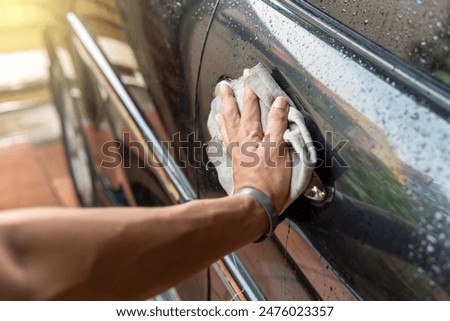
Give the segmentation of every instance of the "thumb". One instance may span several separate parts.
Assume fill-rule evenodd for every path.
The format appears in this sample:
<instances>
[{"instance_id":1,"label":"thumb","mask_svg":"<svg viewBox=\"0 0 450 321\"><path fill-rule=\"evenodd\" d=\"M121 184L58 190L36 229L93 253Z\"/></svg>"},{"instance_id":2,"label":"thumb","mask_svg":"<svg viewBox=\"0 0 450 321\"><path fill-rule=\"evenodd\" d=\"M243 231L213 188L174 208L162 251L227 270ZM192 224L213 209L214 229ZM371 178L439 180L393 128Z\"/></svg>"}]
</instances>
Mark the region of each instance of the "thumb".
<instances>
[{"instance_id":1,"label":"thumb","mask_svg":"<svg viewBox=\"0 0 450 321\"><path fill-rule=\"evenodd\" d=\"M280 96L275 99L273 103L268 116L268 133L270 136L270 140L280 144L283 142L283 135L287 128L288 124L288 118L287 120L288 112L288 101L286 97Z\"/></svg>"}]
</instances>

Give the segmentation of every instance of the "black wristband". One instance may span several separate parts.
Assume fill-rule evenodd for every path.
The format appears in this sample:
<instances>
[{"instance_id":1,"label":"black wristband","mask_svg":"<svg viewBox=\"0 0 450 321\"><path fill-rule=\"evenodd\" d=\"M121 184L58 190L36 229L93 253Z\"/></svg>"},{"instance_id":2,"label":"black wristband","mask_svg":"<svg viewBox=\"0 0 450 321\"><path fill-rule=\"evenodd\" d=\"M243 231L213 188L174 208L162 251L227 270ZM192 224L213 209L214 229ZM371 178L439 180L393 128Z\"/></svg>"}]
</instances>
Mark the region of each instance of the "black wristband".
<instances>
[{"instance_id":1,"label":"black wristband","mask_svg":"<svg viewBox=\"0 0 450 321\"><path fill-rule=\"evenodd\" d=\"M266 194L259 190L255 188L251 187L244 187L236 192L235 194L246 195L252 196L264 209L266 213L269 220L269 227L265 234L258 239L255 243L261 242L272 236L279 222L278 214L276 209L272 201Z\"/></svg>"}]
</instances>

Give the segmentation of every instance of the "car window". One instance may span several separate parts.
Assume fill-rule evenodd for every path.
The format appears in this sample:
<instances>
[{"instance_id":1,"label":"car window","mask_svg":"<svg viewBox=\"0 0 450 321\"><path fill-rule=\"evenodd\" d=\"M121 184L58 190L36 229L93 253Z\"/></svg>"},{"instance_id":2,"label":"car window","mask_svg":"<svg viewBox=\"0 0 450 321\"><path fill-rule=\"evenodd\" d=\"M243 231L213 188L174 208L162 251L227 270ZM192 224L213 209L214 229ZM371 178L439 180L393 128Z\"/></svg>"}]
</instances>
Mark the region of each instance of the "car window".
<instances>
[{"instance_id":1,"label":"car window","mask_svg":"<svg viewBox=\"0 0 450 321\"><path fill-rule=\"evenodd\" d=\"M385 0L381 1L365 0L305 0L340 22L351 28L423 70L431 74L442 82L450 86L450 1L446 0Z\"/></svg>"}]
</instances>

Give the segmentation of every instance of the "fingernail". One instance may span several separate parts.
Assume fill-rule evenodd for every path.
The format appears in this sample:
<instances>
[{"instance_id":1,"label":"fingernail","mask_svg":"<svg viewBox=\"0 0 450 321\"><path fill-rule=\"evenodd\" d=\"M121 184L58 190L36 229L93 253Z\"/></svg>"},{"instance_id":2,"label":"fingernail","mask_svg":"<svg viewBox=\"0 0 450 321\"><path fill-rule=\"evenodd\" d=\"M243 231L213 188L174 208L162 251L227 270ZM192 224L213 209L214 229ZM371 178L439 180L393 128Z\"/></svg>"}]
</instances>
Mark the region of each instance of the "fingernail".
<instances>
[{"instance_id":1,"label":"fingernail","mask_svg":"<svg viewBox=\"0 0 450 321\"><path fill-rule=\"evenodd\" d=\"M224 84L226 84L226 82L225 81L221 81L217 83L214 90L214 97L221 96L224 92L223 87L224 89Z\"/></svg>"},{"instance_id":2,"label":"fingernail","mask_svg":"<svg viewBox=\"0 0 450 321\"><path fill-rule=\"evenodd\" d=\"M287 109L288 105L287 99L284 97L280 96L276 98L273 104L274 108Z\"/></svg>"},{"instance_id":3,"label":"fingernail","mask_svg":"<svg viewBox=\"0 0 450 321\"><path fill-rule=\"evenodd\" d=\"M226 82L222 82L220 86L221 92L221 93L225 93L230 87Z\"/></svg>"}]
</instances>

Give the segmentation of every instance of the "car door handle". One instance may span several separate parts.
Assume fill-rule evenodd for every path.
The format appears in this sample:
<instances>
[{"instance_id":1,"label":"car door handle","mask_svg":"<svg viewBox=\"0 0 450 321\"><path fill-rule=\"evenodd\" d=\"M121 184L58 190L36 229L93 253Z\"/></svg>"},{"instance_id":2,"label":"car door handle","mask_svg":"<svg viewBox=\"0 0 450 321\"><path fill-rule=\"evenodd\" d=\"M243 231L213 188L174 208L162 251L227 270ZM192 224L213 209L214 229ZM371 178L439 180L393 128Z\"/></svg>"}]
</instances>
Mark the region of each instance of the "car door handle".
<instances>
[{"instance_id":1,"label":"car door handle","mask_svg":"<svg viewBox=\"0 0 450 321\"><path fill-rule=\"evenodd\" d=\"M334 192L334 188L330 186L325 186L317 173L314 171L309 184L305 190L303 195L312 201L316 203L327 203L333 201Z\"/></svg>"}]
</instances>

